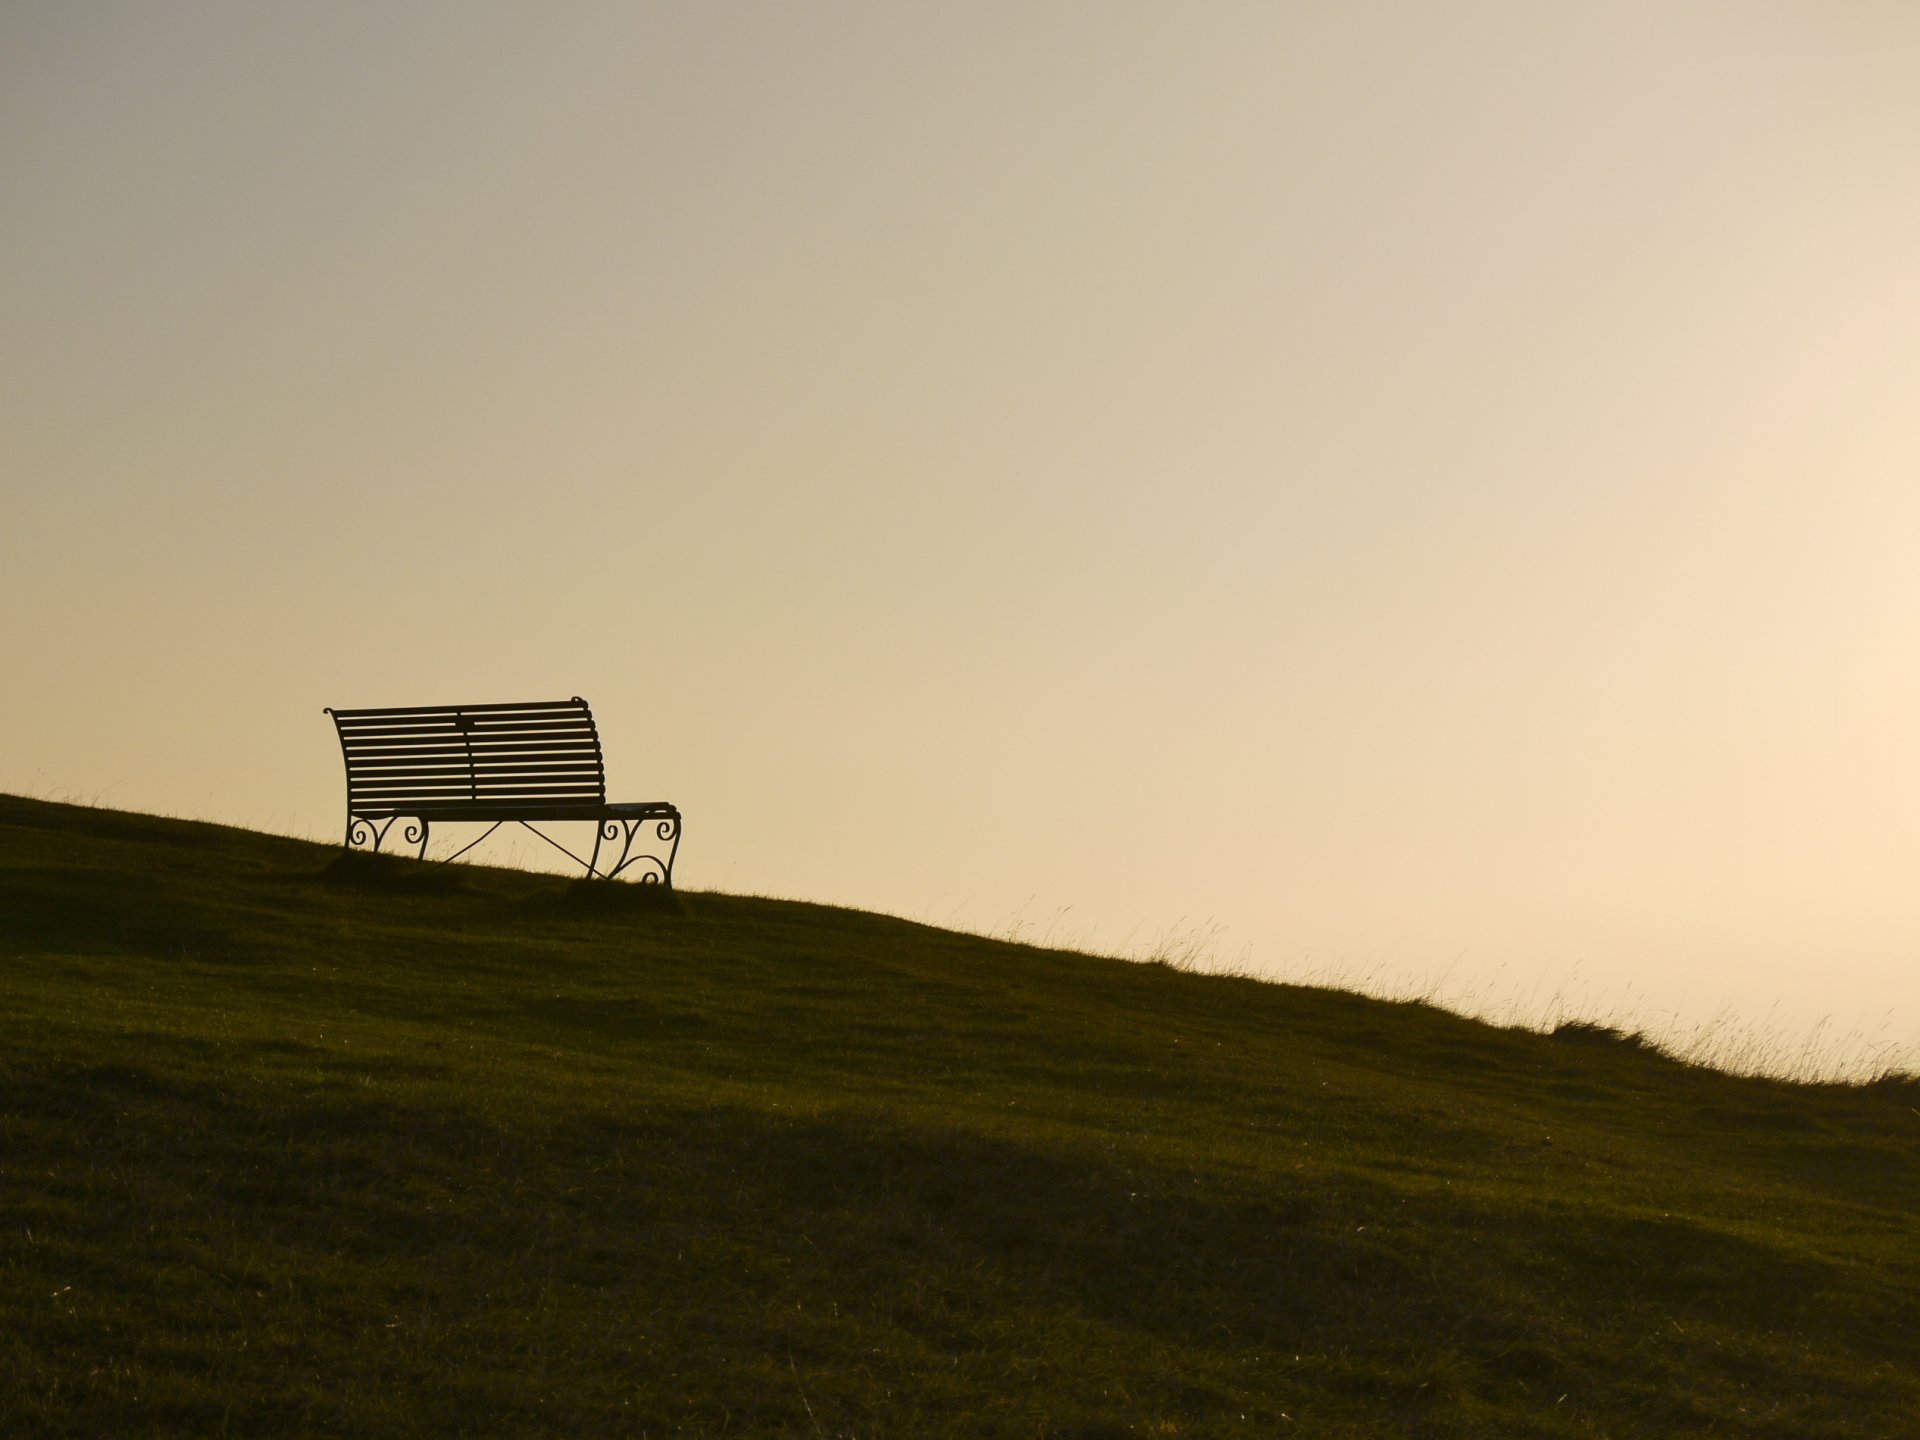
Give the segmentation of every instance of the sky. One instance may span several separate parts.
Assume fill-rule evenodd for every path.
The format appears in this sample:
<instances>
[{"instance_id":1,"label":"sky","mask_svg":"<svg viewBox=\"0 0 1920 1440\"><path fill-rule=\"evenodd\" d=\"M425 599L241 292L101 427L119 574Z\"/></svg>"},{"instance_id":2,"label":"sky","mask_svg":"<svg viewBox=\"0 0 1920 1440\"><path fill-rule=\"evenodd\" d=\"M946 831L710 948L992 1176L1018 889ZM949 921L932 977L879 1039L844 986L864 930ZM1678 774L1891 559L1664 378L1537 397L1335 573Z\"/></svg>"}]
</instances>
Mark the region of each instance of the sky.
<instances>
[{"instance_id":1,"label":"sky","mask_svg":"<svg viewBox=\"0 0 1920 1440\"><path fill-rule=\"evenodd\" d=\"M335 838L344 823L340 757L324 707L587 696L605 739L612 800L672 800L687 814L681 885L858 905L940 924L1137 954L1168 947L1279 978L1346 978L1524 1018L1562 1009L1920 1038L1920 85L1920 8L1890 0L1058 3L0 3L0 789Z\"/></svg>"}]
</instances>

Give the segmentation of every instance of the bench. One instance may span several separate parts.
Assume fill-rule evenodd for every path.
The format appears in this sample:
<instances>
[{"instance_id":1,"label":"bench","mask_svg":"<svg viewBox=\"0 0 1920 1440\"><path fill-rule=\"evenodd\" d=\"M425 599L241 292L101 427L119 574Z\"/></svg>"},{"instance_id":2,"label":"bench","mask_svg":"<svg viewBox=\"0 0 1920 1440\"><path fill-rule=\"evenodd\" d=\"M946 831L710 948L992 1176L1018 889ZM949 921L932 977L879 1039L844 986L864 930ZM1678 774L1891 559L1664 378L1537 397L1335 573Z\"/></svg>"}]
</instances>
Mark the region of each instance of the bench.
<instances>
[{"instance_id":1,"label":"bench","mask_svg":"<svg viewBox=\"0 0 1920 1440\"><path fill-rule=\"evenodd\" d=\"M519 824L585 868L589 877L613 878L634 865L642 882L670 886L681 830L680 811L668 803L610 804L605 800L604 757L588 702L577 696L561 701L367 709L325 709L336 725L346 769L347 796L346 850L369 847L376 854L396 821L407 820L401 834L423 860L434 823L469 822L489 825L485 832L446 860L456 860L504 825ZM595 825L593 853L584 859L535 827L534 822L586 821ZM602 867L602 846L619 841L618 859ZM636 850L635 839L649 827L653 837ZM657 840L665 855L646 852Z\"/></svg>"}]
</instances>

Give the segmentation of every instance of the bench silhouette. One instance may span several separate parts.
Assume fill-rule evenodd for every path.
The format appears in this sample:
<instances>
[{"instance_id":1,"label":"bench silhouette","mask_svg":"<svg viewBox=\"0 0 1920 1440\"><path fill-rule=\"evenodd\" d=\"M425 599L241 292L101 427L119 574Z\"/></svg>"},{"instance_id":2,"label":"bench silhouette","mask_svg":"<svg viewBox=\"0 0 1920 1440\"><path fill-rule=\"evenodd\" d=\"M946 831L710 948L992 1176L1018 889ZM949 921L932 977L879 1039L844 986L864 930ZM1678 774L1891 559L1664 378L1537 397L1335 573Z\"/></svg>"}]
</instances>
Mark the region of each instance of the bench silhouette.
<instances>
[{"instance_id":1,"label":"bench silhouette","mask_svg":"<svg viewBox=\"0 0 1920 1440\"><path fill-rule=\"evenodd\" d=\"M602 748L588 702L577 696L564 701L326 710L336 724L346 769L347 797L346 848L369 847L377 854L394 823L405 818L402 836L424 860L430 829L437 822L487 823L489 829L446 860L458 859L503 825L519 824L585 867L588 875L610 879L637 865L640 881L670 887L681 830L680 811L665 802L610 804L606 801ZM592 856L584 859L535 827L534 822L588 821L596 826ZM649 826L664 855L634 849L637 836ZM600 865L603 845L618 841L619 856L609 867Z\"/></svg>"}]
</instances>

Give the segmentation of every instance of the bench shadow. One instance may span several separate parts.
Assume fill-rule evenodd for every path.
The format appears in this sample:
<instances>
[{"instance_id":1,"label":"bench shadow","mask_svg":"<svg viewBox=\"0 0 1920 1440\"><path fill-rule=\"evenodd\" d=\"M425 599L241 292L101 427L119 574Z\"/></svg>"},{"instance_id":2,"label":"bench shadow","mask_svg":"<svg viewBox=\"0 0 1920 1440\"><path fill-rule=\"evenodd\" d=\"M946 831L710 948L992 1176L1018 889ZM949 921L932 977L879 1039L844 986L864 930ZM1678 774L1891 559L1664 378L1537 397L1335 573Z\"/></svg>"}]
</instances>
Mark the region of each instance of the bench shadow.
<instances>
[{"instance_id":1,"label":"bench shadow","mask_svg":"<svg viewBox=\"0 0 1920 1440\"><path fill-rule=\"evenodd\" d=\"M558 908L576 913L647 914L685 915L685 909L679 894L665 885L632 881L580 878L570 882L555 895L543 897Z\"/></svg>"},{"instance_id":2,"label":"bench shadow","mask_svg":"<svg viewBox=\"0 0 1920 1440\"><path fill-rule=\"evenodd\" d=\"M401 895L473 895L490 892L498 898L515 898L507 892L478 878L496 879L501 872L455 864L417 860L407 856L363 851L340 851L314 877L324 884L344 890ZM547 875L523 874L514 877L531 883L531 892L517 897L531 908L567 914L686 914L680 894L663 884L585 877L569 880Z\"/></svg>"},{"instance_id":3,"label":"bench shadow","mask_svg":"<svg viewBox=\"0 0 1920 1440\"><path fill-rule=\"evenodd\" d=\"M425 894L449 893L467 888L466 879L460 867L380 853L342 850L323 869L320 877L328 883L344 888L390 893Z\"/></svg>"}]
</instances>

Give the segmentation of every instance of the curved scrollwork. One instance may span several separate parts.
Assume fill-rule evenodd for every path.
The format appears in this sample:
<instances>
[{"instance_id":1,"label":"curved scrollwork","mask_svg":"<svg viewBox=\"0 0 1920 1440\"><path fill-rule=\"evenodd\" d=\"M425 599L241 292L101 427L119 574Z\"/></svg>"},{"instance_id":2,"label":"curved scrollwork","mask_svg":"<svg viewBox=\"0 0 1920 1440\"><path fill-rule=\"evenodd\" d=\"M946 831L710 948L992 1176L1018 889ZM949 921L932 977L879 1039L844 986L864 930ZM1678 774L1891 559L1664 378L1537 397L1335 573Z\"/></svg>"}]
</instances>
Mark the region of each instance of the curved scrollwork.
<instances>
[{"instance_id":1,"label":"curved scrollwork","mask_svg":"<svg viewBox=\"0 0 1920 1440\"><path fill-rule=\"evenodd\" d=\"M352 816L349 821L346 838L346 849L365 849L375 854L381 853L386 837L401 817L389 816L384 821L364 816ZM401 833L405 843L417 847L419 856L424 858L430 825L425 818L414 817L402 829Z\"/></svg>"},{"instance_id":2,"label":"curved scrollwork","mask_svg":"<svg viewBox=\"0 0 1920 1440\"><path fill-rule=\"evenodd\" d=\"M348 849L367 848L376 854L381 852L386 837L398 817L389 817L383 821L363 816L356 816L351 819L348 830Z\"/></svg>"},{"instance_id":3,"label":"curved scrollwork","mask_svg":"<svg viewBox=\"0 0 1920 1440\"><path fill-rule=\"evenodd\" d=\"M481 835L442 860L452 861L467 853L506 823L518 823L576 863L585 865L589 877L612 879L630 870L633 882L672 887L672 872L681 836L681 819L676 813L662 814L656 808L653 813L630 816L617 814L594 818L594 844L591 857L578 856L524 819L495 819ZM425 815L377 815L351 814L346 827L346 849L379 854L389 833L399 824L400 839L424 861L431 836L431 820ZM601 855L617 841L618 854L610 865L601 865ZM651 826L651 835L641 834Z\"/></svg>"},{"instance_id":4,"label":"curved scrollwork","mask_svg":"<svg viewBox=\"0 0 1920 1440\"><path fill-rule=\"evenodd\" d=\"M679 838L679 823L677 817L644 817L633 819L609 818L601 822L596 847L596 860L599 843L619 841L620 853L612 865L598 872L610 880L632 867L641 867L634 877L637 883L671 886L671 872ZM640 832L651 820L657 841L668 847L664 856L645 852L635 853L634 843Z\"/></svg>"}]
</instances>

